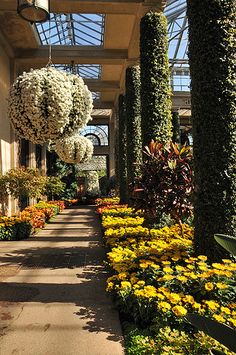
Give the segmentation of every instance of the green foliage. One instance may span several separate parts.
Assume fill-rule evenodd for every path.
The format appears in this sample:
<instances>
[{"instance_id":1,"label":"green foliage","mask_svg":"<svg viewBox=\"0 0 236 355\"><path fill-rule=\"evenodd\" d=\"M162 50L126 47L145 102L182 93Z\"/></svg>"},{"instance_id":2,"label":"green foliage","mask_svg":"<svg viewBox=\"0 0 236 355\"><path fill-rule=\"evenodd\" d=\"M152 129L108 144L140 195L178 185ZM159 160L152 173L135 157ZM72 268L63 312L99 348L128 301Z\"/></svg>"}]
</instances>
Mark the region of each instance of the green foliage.
<instances>
[{"instance_id":1,"label":"green foliage","mask_svg":"<svg viewBox=\"0 0 236 355\"><path fill-rule=\"evenodd\" d=\"M48 178L47 176L45 187L45 192L48 198L50 199L54 199L56 195L57 196L60 196L65 190L66 184L63 182L62 182L60 178L55 176L49 176Z\"/></svg>"},{"instance_id":2,"label":"green foliage","mask_svg":"<svg viewBox=\"0 0 236 355\"><path fill-rule=\"evenodd\" d=\"M214 237L218 244L219 244L226 250L231 254L235 256L236 256L236 238L235 238L231 236L219 234L216 234Z\"/></svg>"},{"instance_id":3,"label":"green foliage","mask_svg":"<svg viewBox=\"0 0 236 355\"><path fill-rule=\"evenodd\" d=\"M139 66L134 66L126 69L126 109L127 131L127 176L129 196L130 198L133 183L140 175L140 168L142 161L142 151L141 128L141 118L140 95L140 70Z\"/></svg>"},{"instance_id":4,"label":"green foliage","mask_svg":"<svg viewBox=\"0 0 236 355\"><path fill-rule=\"evenodd\" d=\"M162 143L166 143L171 138L172 134L171 129L172 129L171 104L171 91L169 82L170 76L168 56L167 25L167 21L164 15L160 13L155 13L149 12L141 19L140 38L140 55L141 77L141 98L142 116L141 120L143 145L148 144L152 139L157 140Z\"/></svg>"},{"instance_id":5,"label":"green foliage","mask_svg":"<svg viewBox=\"0 0 236 355\"><path fill-rule=\"evenodd\" d=\"M214 240L214 234L219 233L235 236L236 226L236 108L236 73L235 69L236 61L235 53L236 43L236 29L235 25L236 11L236 0L204 0L204 6L201 0L188 0L189 38L189 51L190 69L192 81L192 108L195 175L195 248L197 253L206 253L211 260L216 260L225 255L223 249L219 248Z\"/></svg>"},{"instance_id":6,"label":"green foliage","mask_svg":"<svg viewBox=\"0 0 236 355\"><path fill-rule=\"evenodd\" d=\"M181 142L180 133L180 121L179 112L175 111L172 114L172 120L173 132L172 141L175 143L179 143Z\"/></svg>"},{"instance_id":7,"label":"green foliage","mask_svg":"<svg viewBox=\"0 0 236 355\"><path fill-rule=\"evenodd\" d=\"M120 197L121 203L127 203L128 194L127 187L127 139L126 132L127 128L126 121L126 114L125 99L123 95L119 95L119 109L118 113L119 115L119 178L119 185Z\"/></svg>"},{"instance_id":8,"label":"green foliage","mask_svg":"<svg viewBox=\"0 0 236 355\"><path fill-rule=\"evenodd\" d=\"M200 330L203 331L210 336L218 341L232 351L236 352L236 345L235 341L236 337L236 331L233 329L225 325L208 318L197 314L188 314L186 318L189 322Z\"/></svg>"},{"instance_id":9,"label":"green foliage","mask_svg":"<svg viewBox=\"0 0 236 355\"><path fill-rule=\"evenodd\" d=\"M127 355L177 355L175 354L184 355L188 354L195 355L199 355L212 354L221 354L233 354L223 346L210 337L205 335L203 332L196 332L191 334L168 327L161 328L156 335L151 329L140 329L135 325L131 323L127 326L125 321L124 332L126 351Z\"/></svg>"},{"instance_id":10,"label":"green foliage","mask_svg":"<svg viewBox=\"0 0 236 355\"><path fill-rule=\"evenodd\" d=\"M41 197L44 193L45 189L46 177L42 177L38 169L35 169L20 167L18 168L14 168L9 170L5 175L5 180L7 185L7 189L12 197L20 199L20 197L28 197L37 198Z\"/></svg>"},{"instance_id":11,"label":"green foliage","mask_svg":"<svg viewBox=\"0 0 236 355\"><path fill-rule=\"evenodd\" d=\"M8 241L13 240L20 240L28 238L31 234L32 228L31 224L27 221L20 221L18 218L14 223L14 219L13 217L11 222L6 221L5 223L0 222L0 240L4 240ZM11 219L10 217L9 220Z\"/></svg>"},{"instance_id":12,"label":"green foliage","mask_svg":"<svg viewBox=\"0 0 236 355\"><path fill-rule=\"evenodd\" d=\"M154 220L158 223L163 213L168 214L178 223L181 225L183 220L191 215L192 209L191 197L193 189L192 153L190 147L178 145L170 142L164 146L157 142L152 141L148 147L146 147L144 152L148 158L144 162L142 169L142 177L140 180L140 186L142 195L138 202L138 208L144 209L147 220Z\"/></svg>"},{"instance_id":13,"label":"green foliage","mask_svg":"<svg viewBox=\"0 0 236 355\"><path fill-rule=\"evenodd\" d=\"M0 226L0 240L16 240L16 226L14 225L10 225L12 226Z\"/></svg>"}]
</instances>

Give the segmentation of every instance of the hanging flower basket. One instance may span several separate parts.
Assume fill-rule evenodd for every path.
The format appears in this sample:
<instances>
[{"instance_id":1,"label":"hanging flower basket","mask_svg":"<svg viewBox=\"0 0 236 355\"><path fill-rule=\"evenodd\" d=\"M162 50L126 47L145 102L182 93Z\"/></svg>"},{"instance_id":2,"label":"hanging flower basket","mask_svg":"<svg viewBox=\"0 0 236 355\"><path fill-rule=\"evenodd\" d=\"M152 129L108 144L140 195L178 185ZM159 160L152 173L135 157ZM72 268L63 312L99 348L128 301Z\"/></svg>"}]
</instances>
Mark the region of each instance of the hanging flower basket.
<instances>
[{"instance_id":1,"label":"hanging flower basket","mask_svg":"<svg viewBox=\"0 0 236 355\"><path fill-rule=\"evenodd\" d=\"M28 140L36 144L42 144L49 140L55 141L67 134L71 134L75 129L81 128L91 119L90 115L92 110L92 95L84 84L83 80L75 75L65 73L57 70L51 67L33 70L18 77L11 88L9 102L9 116L13 126L19 136Z\"/></svg>"},{"instance_id":2,"label":"hanging flower basket","mask_svg":"<svg viewBox=\"0 0 236 355\"><path fill-rule=\"evenodd\" d=\"M55 150L61 160L67 163L77 164L83 162L87 161L92 158L93 150L93 145L91 141L85 137L82 136L77 133L78 134L71 135L73 136L63 138L57 141L55 146Z\"/></svg>"},{"instance_id":3,"label":"hanging flower basket","mask_svg":"<svg viewBox=\"0 0 236 355\"><path fill-rule=\"evenodd\" d=\"M71 74L67 74L71 83L71 88L73 105L69 115L69 122L66 126L63 132L64 135L70 134L76 130L83 128L87 124L89 120L93 120L92 119L91 115L93 107L93 102L92 95L88 88L84 83L83 79L77 75Z\"/></svg>"}]
</instances>

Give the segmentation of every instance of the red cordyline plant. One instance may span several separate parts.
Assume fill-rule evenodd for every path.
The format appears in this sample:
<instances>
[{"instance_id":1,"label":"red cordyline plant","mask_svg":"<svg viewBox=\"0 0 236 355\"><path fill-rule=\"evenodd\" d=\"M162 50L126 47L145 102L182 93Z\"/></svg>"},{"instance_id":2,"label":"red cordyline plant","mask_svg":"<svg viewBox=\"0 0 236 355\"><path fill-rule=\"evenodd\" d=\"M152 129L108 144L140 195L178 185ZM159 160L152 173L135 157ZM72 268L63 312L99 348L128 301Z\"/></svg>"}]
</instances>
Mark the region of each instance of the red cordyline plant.
<instances>
[{"instance_id":1,"label":"red cordyline plant","mask_svg":"<svg viewBox=\"0 0 236 355\"><path fill-rule=\"evenodd\" d=\"M142 176L139 181L136 191L138 196L137 203L137 207L144 210L147 220L155 221L157 223L163 213L169 214L180 226L182 232L182 223L184 219L192 214L192 207L191 198L193 190L193 175L192 164L193 160L191 147L185 145L183 146L177 144L170 141L165 146L152 140L149 145L144 148L145 159L142 168Z\"/></svg>"}]
</instances>

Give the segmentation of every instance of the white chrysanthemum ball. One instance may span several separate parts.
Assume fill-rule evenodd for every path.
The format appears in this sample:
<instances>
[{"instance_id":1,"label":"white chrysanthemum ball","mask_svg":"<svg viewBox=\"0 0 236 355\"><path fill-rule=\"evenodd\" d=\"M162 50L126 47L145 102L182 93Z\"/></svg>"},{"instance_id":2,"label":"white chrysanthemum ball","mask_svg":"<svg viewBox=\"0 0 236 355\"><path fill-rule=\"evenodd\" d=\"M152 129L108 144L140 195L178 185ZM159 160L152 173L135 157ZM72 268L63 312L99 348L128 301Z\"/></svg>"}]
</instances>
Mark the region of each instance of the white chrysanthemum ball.
<instances>
[{"instance_id":1,"label":"white chrysanthemum ball","mask_svg":"<svg viewBox=\"0 0 236 355\"><path fill-rule=\"evenodd\" d=\"M41 144L49 140L54 141L72 133L76 129L84 127L91 117L92 107L92 95L80 77L72 74L68 74L51 67L33 70L18 77L11 88L9 102L9 117L17 135L30 141L36 144Z\"/></svg>"},{"instance_id":2,"label":"white chrysanthemum ball","mask_svg":"<svg viewBox=\"0 0 236 355\"><path fill-rule=\"evenodd\" d=\"M73 107L69 115L69 122L66 126L63 133L65 134L70 134L76 130L83 128L88 122L88 121L92 119L91 115L93 107L93 103L92 94L88 89L88 88L84 83L83 79L77 75L71 74L67 74L71 83L72 97L73 103Z\"/></svg>"},{"instance_id":3,"label":"white chrysanthemum ball","mask_svg":"<svg viewBox=\"0 0 236 355\"><path fill-rule=\"evenodd\" d=\"M70 163L75 164L87 161L92 158L93 150L93 145L91 141L85 137L82 136L77 133L71 136L65 137L56 141L55 148L55 150L61 160L67 163Z\"/></svg>"}]
</instances>

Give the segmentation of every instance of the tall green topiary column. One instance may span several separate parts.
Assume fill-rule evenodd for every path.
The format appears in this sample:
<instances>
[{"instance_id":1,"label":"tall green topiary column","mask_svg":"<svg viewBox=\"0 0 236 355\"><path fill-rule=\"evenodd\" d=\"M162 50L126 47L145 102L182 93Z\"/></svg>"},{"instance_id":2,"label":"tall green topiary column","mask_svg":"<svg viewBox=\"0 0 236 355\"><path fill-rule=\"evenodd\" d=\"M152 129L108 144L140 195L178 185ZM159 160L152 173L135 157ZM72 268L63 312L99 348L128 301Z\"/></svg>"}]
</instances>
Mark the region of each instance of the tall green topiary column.
<instances>
[{"instance_id":1,"label":"tall green topiary column","mask_svg":"<svg viewBox=\"0 0 236 355\"><path fill-rule=\"evenodd\" d=\"M180 119L179 112L177 111L173 111L172 114L172 120L173 132L172 141L176 143L180 143L181 138L180 137Z\"/></svg>"},{"instance_id":2,"label":"tall green topiary column","mask_svg":"<svg viewBox=\"0 0 236 355\"><path fill-rule=\"evenodd\" d=\"M235 24L236 14L236 0L188 0L189 36L189 49L190 69L192 81L192 110L196 191L195 198L195 249L197 253L207 254L211 260L217 259L224 254L223 249L218 248L213 238L215 233L229 234L236 237L236 59L235 55L236 41L236 28Z\"/></svg>"},{"instance_id":3,"label":"tall green topiary column","mask_svg":"<svg viewBox=\"0 0 236 355\"><path fill-rule=\"evenodd\" d=\"M164 143L170 139L172 135L171 128L172 128L171 103L170 75L168 58L167 21L163 14L149 12L141 19L140 38L140 55L141 77L141 96L142 118L141 122L142 128L142 137L143 145L147 145L152 139L158 140L160 142Z\"/></svg>"},{"instance_id":4,"label":"tall green topiary column","mask_svg":"<svg viewBox=\"0 0 236 355\"><path fill-rule=\"evenodd\" d=\"M118 177L119 183L120 199L121 203L127 203L128 198L127 183L127 147L126 126L126 116L125 99L124 95L120 95L119 98L119 108L118 112L119 120L119 173Z\"/></svg>"},{"instance_id":5,"label":"tall green topiary column","mask_svg":"<svg viewBox=\"0 0 236 355\"><path fill-rule=\"evenodd\" d=\"M142 160L142 152L141 129L141 118L140 95L140 70L139 66L134 66L126 69L126 106L127 128L127 174L129 190L129 197L131 197L132 189L132 184L140 175L140 167Z\"/></svg>"}]
</instances>

